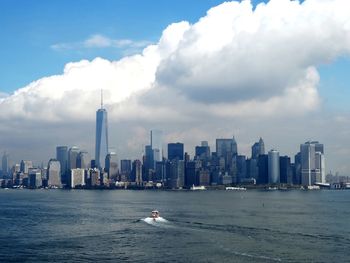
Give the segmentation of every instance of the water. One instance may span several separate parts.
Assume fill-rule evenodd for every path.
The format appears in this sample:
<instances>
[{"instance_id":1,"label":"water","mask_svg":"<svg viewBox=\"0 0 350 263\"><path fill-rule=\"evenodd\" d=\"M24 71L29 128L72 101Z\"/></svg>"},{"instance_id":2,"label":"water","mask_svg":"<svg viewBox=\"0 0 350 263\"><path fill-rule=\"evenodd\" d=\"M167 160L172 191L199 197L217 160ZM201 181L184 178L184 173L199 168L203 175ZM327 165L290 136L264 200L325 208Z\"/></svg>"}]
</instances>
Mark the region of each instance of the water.
<instances>
[{"instance_id":1,"label":"water","mask_svg":"<svg viewBox=\"0 0 350 263\"><path fill-rule=\"evenodd\" d=\"M240 191L110 191L18 190L0 190L0 262L7 262L188 262L350 262L350 191L290 191L284 192ZM147 222L147 218L154 209L159 210L165 222Z\"/></svg>"}]
</instances>

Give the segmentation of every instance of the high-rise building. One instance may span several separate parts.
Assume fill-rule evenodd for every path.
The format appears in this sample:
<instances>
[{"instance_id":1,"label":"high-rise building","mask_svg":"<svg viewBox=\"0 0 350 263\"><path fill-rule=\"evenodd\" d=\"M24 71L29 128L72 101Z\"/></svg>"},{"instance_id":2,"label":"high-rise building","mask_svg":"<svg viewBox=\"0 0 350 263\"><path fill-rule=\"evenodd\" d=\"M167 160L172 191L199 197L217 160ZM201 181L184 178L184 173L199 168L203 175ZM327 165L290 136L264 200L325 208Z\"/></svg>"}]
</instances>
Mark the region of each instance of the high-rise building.
<instances>
[{"instance_id":1,"label":"high-rise building","mask_svg":"<svg viewBox=\"0 0 350 263\"><path fill-rule=\"evenodd\" d=\"M68 147L66 146L57 146L56 149L56 159L60 162L61 174L61 179L63 184L67 184L68 180Z\"/></svg>"},{"instance_id":2,"label":"high-rise building","mask_svg":"<svg viewBox=\"0 0 350 263\"><path fill-rule=\"evenodd\" d=\"M170 167L169 171L168 186L168 187L172 189L182 188L184 185L184 176L185 172L184 167L184 161L177 158L176 158L169 162Z\"/></svg>"},{"instance_id":3,"label":"high-rise building","mask_svg":"<svg viewBox=\"0 0 350 263\"><path fill-rule=\"evenodd\" d=\"M286 156L280 156L280 183L288 184L292 184L293 182L293 175L292 168L291 164L290 157Z\"/></svg>"},{"instance_id":4,"label":"high-rise building","mask_svg":"<svg viewBox=\"0 0 350 263\"><path fill-rule=\"evenodd\" d=\"M118 158L116 153L111 151L107 154L105 162L105 169L109 177L107 178L116 180L117 179L118 171Z\"/></svg>"},{"instance_id":5,"label":"high-rise building","mask_svg":"<svg viewBox=\"0 0 350 263\"><path fill-rule=\"evenodd\" d=\"M78 158L78 156L80 151L78 147L74 146L70 148L68 152L68 170L74 169L78 167L78 162L77 164Z\"/></svg>"},{"instance_id":6,"label":"high-rise building","mask_svg":"<svg viewBox=\"0 0 350 263\"><path fill-rule=\"evenodd\" d=\"M145 170L148 174L148 170L150 169L154 169L154 159L152 147L151 145L146 145L145 148L145 155L144 162Z\"/></svg>"},{"instance_id":7,"label":"high-rise building","mask_svg":"<svg viewBox=\"0 0 350 263\"><path fill-rule=\"evenodd\" d=\"M224 170L227 171L232 172L233 164L233 158L238 155L237 154L237 144L235 139L233 135L233 139L216 139L216 154L218 158L223 158L224 160Z\"/></svg>"},{"instance_id":8,"label":"high-rise building","mask_svg":"<svg viewBox=\"0 0 350 263\"><path fill-rule=\"evenodd\" d=\"M2 176L4 177L8 176L9 172L9 155L5 152L2 157Z\"/></svg>"},{"instance_id":9,"label":"high-rise building","mask_svg":"<svg viewBox=\"0 0 350 263\"><path fill-rule=\"evenodd\" d=\"M131 160L121 160L121 173L130 173L131 171Z\"/></svg>"},{"instance_id":10,"label":"high-rise building","mask_svg":"<svg viewBox=\"0 0 350 263\"><path fill-rule=\"evenodd\" d=\"M256 159L257 160L260 154L261 155L265 154L265 149L264 142L262 138L261 139L260 137L259 142L254 143L254 145L252 147L252 159Z\"/></svg>"},{"instance_id":11,"label":"high-rise building","mask_svg":"<svg viewBox=\"0 0 350 263\"><path fill-rule=\"evenodd\" d=\"M268 175L268 155L264 154L263 155L259 155L258 162L258 178L257 183L260 184L268 184L269 180Z\"/></svg>"},{"instance_id":12,"label":"high-rise building","mask_svg":"<svg viewBox=\"0 0 350 263\"><path fill-rule=\"evenodd\" d=\"M237 171L236 175L237 177L237 181L240 182L247 177L247 167L246 156L242 155L237 155L235 158L236 167Z\"/></svg>"},{"instance_id":13,"label":"high-rise building","mask_svg":"<svg viewBox=\"0 0 350 263\"><path fill-rule=\"evenodd\" d=\"M71 169L71 173L70 186L71 188L75 188L85 186L85 170L80 168L74 168L76 169Z\"/></svg>"},{"instance_id":14,"label":"high-rise building","mask_svg":"<svg viewBox=\"0 0 350 263\"><path fill-rule=\"evenodd\" d=\"M197 186L198 184L199 186L199 172L202 165L201 161L199 160L193 160L195 161L190 161L186 163L186 168L185 166L186 171L185 175L185 186L189 188L193 185Z\"/></svg>"},{"instance_id":15,"label":"high-rise building","mask_svg":"<svg viewBox=\"0 0 350 263\"><path fill-rule=\"evenodd\" d=\"M28 172L28 187L33 189L38 188L42 186L42 175L40 169L29 169Z\"/></svg>"},{"instance_id":16,"label":"high-rise building","mask_svg":"<svg viewBox=\"0 0 350 263\"><path fill-rule=\"evenodd\" d=\"M151 130L150 136L151 138L151 148L153 152L153 158L154 162L162 161L163 156L162 141L163 134L162 131L158 130ZM152 166L155 167L155 165Z\"/></svg>"},{"instance_id":17,"label":"high-rise building","mask_svg":"<svg viewBox=\"0 0 350 263\"><path fill-rule=\"evenodd\" d=\"M138 185L142 185L142 162L139 160L134 160L132 164L132 172L131 181L135 182Z\"/></svg>"},{"instance_id":18,"label":"high-rise building","mask_svg":"<svg viewBox=\"0 0 350 263\"><path fill-rule=\"evenodd\" d=\"M268 171L269 183L272 184L276 184L280 182L280 167L279 156L279 152L275 150L272 150L268 152Z\"/></svg>"},{"instance_id":19,"label":"high-rise building","mask_svg":"<svg viewBox=\"0 0 350 263\"><path fill-rule=\"evenodd\" d=\"M20 171L26 174L28 174L29 170L29 169L33 167L32 161L30 161L22 160L20 164Z\"/></svg>"},{"instance_id":20,"label":"high-rise building","mask_svg":"<svg viewBox=\"0 0 350 263\"><path fill-rule=\"evenodd\" d=\"M91 159L89 153L86 151L80 151L77 157L77 168L85 169L86 170L90 168L91 163Z\"/></svg>"},{"instance_id":21,"label":"high-rise building","mask_svg":"<svg viewBox=\"0 0 350 263\"><path fill-rule=\"evenodd\" d=\"M210 157L210 147L207 145L209 144L203 145L203 141L201 145L202 146L196 146L195 149L195 155L197 159L204 160L208 160Z\"/></svg>"},{"instance_id":22,"label":"high-rise building","mask_svg":"<svg viewBox=\"0 0 350 263\"><path fill-rule=\"evenodd\" d=\"M184 145L185 144L177 142L179 143L169 143L168 146L168 160L172 161L172 160L176 159L180 160L184 160Z\"/></svg>"},{"instance_id":23,"label":"high-rise building","mask_svg":"<svg viewBox=\"0 0 350 263\"><path fill-rule=\"evenodd\" d=\"M48 186L51 187L61 187L61 170L60 163L58 160L54 159L50 159L48 165L47 173L48 181Z\"/></svg>"},{"instance_id":24,"label":"high-rise building","mask_svg":"<svg viewBox=\"0 0 350 263\"><path fill-rule=\"evenodd\" d=\"M107 113L106 109L103 108L103 95L101 90L101 108L97 110L96 115L96 132L95 153L95 164L97 168L102 169L105 163L105 158L108 153L108 128Z\"/></svg>"},{"instance_id":25,"label":"high-rise building","mask_svg":"<svg viewBox=\"0 0 350 263\"><path fill-rule=\"evenodd\" d=\"M218 157L222 157L226 158L226 157L228 154L232 156L238 155L237 154L237 144L235 139L233 135L233 138L231 139L216 139L216 153Z\"/></svg>"},{"instance_id":26,"label":"high-rise building","mask_svg":"<svg viewBox=\"0 0 350 263\"><path fill-rule=\"evenodd\" d=\"M325 182L325 170L324 149L324 145L316 141L310 141L300 145L301 161L301 184L304 186L308 186L313 185L317 182Z\"/></svg>"},{"instance_id":27,"label":"high-rise building","mask_svg":"<svg viewBox=\"0 0 350 263\"><path fill-rule=\"evenodd\" d=\"M301 152L298 152L295 156L294 168L293 173L293 184L297 184L300 185L301 183Z\"/></svg>"}]
</instances>

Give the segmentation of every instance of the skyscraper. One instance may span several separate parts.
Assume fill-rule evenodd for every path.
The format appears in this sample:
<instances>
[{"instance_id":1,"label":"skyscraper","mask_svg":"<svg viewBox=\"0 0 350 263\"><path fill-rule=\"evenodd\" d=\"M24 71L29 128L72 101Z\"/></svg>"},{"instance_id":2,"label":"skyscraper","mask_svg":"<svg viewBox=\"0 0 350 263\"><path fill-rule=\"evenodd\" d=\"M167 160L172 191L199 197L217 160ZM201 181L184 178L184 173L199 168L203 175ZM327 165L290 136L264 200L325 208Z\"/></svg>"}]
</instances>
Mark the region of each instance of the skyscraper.
<instances>
[{"instance_id":1,"label":"skyscraper","mask_svg":"<svg viewBox=\"0 0 350 263\"><path fill-rule=\"evenodd\" d=\"M153 152L153 158L154 162L161 161L162 161L163 156L162 141L163 132L159 130L151 130L151 148Z\"/></svg>"},{"instance_id":2,"label":"skyscraper","mask_svg":"<svg viewBox=\"0 0 350 263\"><path fill-rule=\"evenodd\" d=\"M105 161L105 169L108 174L109 179L114 179L116 180L118 173L118 158L116 153L115 152L111 152L107 154Z\"/></svg>"},{"instance_id":3,"label":"skyscraper","mask_svg":"<svg viewBox=\"0 0 350 263\"><path fill-rule=\"evenodd\" d=\"M172 161L173 160L175 159L184 160L184 145L185 144L177 142L179 143L169 143L168 146L168 160Z\"/></svg>"},{"instance_id":4,"label":"skyscraper","mask_svg":"<svg viewBox=\"0 0 350 263\"><path fill-rule=\"evenodd\" d=\"M79 168L86 169L86 170L90 168L91 160L91 159L87 151L80 151L77 157L77 168Z\"/></svg>"},{"instance_id":5,"label":"skyscraper","mask_svg":"<svg viewBox=\"0 0 350 263\"><path fill-rule=\"evenodd\" d=\"M48 165L47 173L48 181L48 186L50 187L54 186L55 187L61 187L61 170L60 163L58 160L54 159L50 159Z\"/></svg>"},{"instance_id":6,"label":"skyscraper","mask_svg":"<svg viewBox=\"0 0 350 263\"><path fill-rule=\"evenodd\" d=\"M324 149L323 145L316 141L310 141L300 145L301 159L301 184L305 186L309 186L314 184L317 182L325 182L325 166L324 153Z\"/></svg>"},{"instance_id":7,"label":"skyscraper","mask_svg":"<svg viewBox=\"0 0 350 263\"><path fill-rule=\"evenodd\" d=\"M279 152L275 150L272 150L268 152L268 171L269 183L272 184L276 184L280 182L280 167Z\"/></svg>"},{"instance_id":8,"label":"skyscraper","mask_svg":"<svg viewBox=\"0 0 350 263\"><path fill-rule=\"evenodd\" d=\"M259 142L254 143L254 145L252 147L252 159L258 159L259 155L261 155L265 154L265 151L264 142L261 137L259 140Z\"/></svg>"},{"instance_id":9,"label":"skyscraper","mask_svg":"<svg viewBox=\"0 0 350 263\"><path fill-rule=\"evenodd\" d=\"M233 135L233 138L231 139L216 139L216 152L218 157L222 157L226 158L226 157L228 154L232 156L237 155L237 144L235 139Z\"/></svg>"},{"instance_id":10,"label":"skyscraper","mask_svg":"<svg viewBox=\"0 0 350 263\"><path fill-rule=\"evenodd\" d=\"M105 160L105 158L108 153L108 130L107 113L106 109L103 108L103 94L101 89L101 108L97 110L96 115L96 132L95 153L95 164L97 168L102 169L104 168Z\"/></svg>"},{"instance_id":11,"label":"skyscraper","mask_svg":"<svg viewBox=\"0 0 350 263\"><path fill-rule=\"evenodd\" d=\"M68 181L67 177L68 163L68 147L66 146L57 146L56 149L56 159L60 162L60 166L61 176L62 183L66 183Z\"/></svg>"},{"instance_id":12,"label":"skyscraper","mask_svg":"<svg viewBox=\"0 0 350 263\"><path fill-rule=\"evenodd\" d=\"M77 164L78 158L79 152L80 152L78 147L74 146L70 148L68 152L68 168L69 170L74 169L78 167L78 162ZM70 175L70 170L69 173Z\"/></svg>"},{"instance_id":13,"label":"skyscraper","mask_svg":"<svg viewBox=\"0 0 350 263\"><path fill-rule=\"evenodd\" d=\"M2 161L2 176L4 177L8 175L9 169L9 157L7 153L6 152L3 154Z\"/></svg>"}]
</instances>

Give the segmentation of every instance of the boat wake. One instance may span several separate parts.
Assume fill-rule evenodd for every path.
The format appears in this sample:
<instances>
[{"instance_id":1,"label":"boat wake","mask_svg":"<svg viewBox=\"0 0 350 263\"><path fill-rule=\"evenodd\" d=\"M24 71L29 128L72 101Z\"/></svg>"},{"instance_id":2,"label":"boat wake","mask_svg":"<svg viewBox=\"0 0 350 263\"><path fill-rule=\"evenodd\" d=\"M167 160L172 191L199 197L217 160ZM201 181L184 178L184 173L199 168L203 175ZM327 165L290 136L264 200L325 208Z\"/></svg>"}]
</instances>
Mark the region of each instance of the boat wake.
<instances>
[{"instance_id":1,"label":"boat wake","mask_svg":"<svg viewBox=\"0 0 350 263\"><path fill-rule=\"evenodd\" d=\"M143 221L151 225L157 225L162 224L170 222L169 221L162 217L155 218L149 217L141 219Z\"/></svg>"}]
</instances>

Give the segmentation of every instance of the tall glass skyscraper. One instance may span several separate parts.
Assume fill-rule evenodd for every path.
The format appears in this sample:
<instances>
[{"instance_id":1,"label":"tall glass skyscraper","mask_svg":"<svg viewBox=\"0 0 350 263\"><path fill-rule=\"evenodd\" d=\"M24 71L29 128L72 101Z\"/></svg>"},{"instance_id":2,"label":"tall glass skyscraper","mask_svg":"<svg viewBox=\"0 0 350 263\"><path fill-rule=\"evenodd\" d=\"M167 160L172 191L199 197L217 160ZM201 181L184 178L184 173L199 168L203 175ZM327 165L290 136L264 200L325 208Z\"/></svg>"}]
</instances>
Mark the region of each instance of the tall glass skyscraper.
<instances>
[{"instance_id":1,"label":"tall glass skyscraper","mask_svg":"<svg viewBox=\"0 0 350 263\"><path fill-rule=\"evenodd\" d=\"M97 168L103 169L105 164L105 157L107 156L108 152L108 130L107 113L106 109L103 108L103 101L102 90L101 93L101 108L97 110L96 115L96 132L95 153L95 164Z\"/></svg>"}]
</instances>

